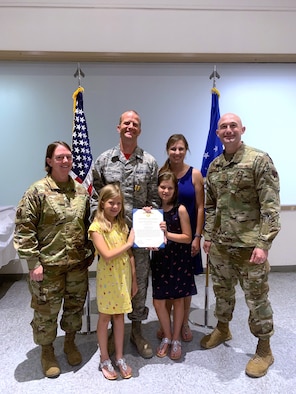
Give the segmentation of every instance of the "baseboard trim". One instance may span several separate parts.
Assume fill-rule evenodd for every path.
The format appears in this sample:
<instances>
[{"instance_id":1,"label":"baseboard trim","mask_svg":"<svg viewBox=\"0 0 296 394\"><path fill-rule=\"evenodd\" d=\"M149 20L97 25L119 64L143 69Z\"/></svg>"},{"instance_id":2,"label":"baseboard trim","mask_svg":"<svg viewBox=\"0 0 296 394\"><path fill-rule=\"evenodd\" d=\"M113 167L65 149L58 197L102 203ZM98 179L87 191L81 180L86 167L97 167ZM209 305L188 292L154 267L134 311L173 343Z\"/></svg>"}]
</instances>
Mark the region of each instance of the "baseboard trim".
<instances>
[{"instance_id":1,"label":"baseboard trim","mask_svg":"<svg viewBox=\"0 0 296 394\"><path fill-rule=\"evenodd\" d=\"M16 274L11 273L7 274L0 274L0 284L3 282L12 281L16 281L20 280L27 279L28 274L26 273L18 273ZM290 272L296 272L296 265L289 265L285 266L271 266L271 272L281 272L285 273ZM89 273L89 277L91 278L95 278L96 276L96 271L90 271ZM206 273L204 268L204 274Z\"/></svg>"},{"instance_id":2,"label":"baseboard trim","mask_svg":"<svg viewBox=\"0 0 296 394\"><path fill-rule=\"evenodd\" d=\"M296 272L296 265L289 265L287 266L271 266L271 272Z\"/></svg>"},{"instance_id":3,"label":"baseboard trim","mask_svg":"<svg viewBox=\"0 0 296 394\"><path fill-rule=\"evenodd\" d=\"M13 274L9 273L11 274L0 274L0 284L1 284L5 282L10 282L22 280L27 278L28 274Z\"/></svg>"}]
</instances>

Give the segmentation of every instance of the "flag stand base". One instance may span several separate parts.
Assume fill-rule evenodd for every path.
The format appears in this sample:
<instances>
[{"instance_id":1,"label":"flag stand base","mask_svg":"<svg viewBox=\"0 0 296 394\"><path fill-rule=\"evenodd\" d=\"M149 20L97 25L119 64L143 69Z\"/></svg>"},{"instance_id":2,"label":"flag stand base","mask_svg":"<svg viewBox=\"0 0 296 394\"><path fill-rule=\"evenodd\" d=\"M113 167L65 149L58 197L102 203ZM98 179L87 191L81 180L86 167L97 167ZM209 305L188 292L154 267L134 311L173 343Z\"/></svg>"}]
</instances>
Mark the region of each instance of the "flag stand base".
<instances>
[{"instance_id":1,"label":"flag stand base","mask_svg":"<svg viewBox=\"0 0 296 394\"><path fill-rule=\"evenodd\" d=\"M193 324L199 326L211 328L214 328L217 324L217 320L214 315L213 311L208 309L208 298L209 276L209 260L207 255L206 271L206 275L205 296L205 308L203 309L198 309L191 312L189 316L189 321Z\"/></svg>"},{"instance_id":2,"label":"flag stand base","mask_svg":"<svg viewBox=\"0 0 296 394\"><path fill-rule=\"evenodd\" d=\"M206 327L208 328L212 328L216 327L217 323L217 319L215 317L213 313L213 311L206 311L203 309L198 309L193 311L192 311L189 316L189 320L191 324L198 326Z\"/></svg>"},{"instance_id":3,"label":"flag stand base","mask_svg":"<svg viewBox=\"0 0 296 394\"><path fill-rule=\"evenodd\" d=\"M82 325L81 330L77 333L82 334L90 334L96 332L97 328L98 316L98 314L91 314L90 311L90 293L88 289L86 301L84 309L85 313L82 317Z\"/></svg>"},{"instance_id":4,"label":"flag stand base","mask_svg":"<svg viewBox=\"0 0 296 394\"><path fill-rule=\"evenodd\" d=\"M82 325L81 330L77 333L80 334L84 334L88 335L92 333L96 332L97 328L98 316L99 315L93 314L89 315L86 315L82 317Z\"/></svg>"}]
</instances>

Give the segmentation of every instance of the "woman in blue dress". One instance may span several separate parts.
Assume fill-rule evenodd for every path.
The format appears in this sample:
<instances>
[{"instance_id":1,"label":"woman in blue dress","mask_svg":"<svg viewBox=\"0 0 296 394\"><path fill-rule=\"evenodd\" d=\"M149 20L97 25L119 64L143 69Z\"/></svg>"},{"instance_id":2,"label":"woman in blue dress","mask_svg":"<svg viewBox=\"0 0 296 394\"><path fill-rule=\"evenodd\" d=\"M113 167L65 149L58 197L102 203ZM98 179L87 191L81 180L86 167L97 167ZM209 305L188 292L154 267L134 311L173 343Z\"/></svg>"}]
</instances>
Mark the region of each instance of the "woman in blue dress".
<instances>
[{"instance_id":1,"label":"woman in blue dress","mask_svg":"<svg viewBox=\"0 0 296 394\"><path fill-rule=\"evenodd\" d=\"M186 154L189 150L188 142L183 134L174 134L169 137L166 146L168 158L159 172L172 171L178 179L178 202L186 207L190 218L192 234L191 252L192 266L193 273L197 275L203 272L203 268L200 247L203 226L204 224L204 184L202 175L200 171L184 162ZM191 296L184 298L184 318L182 328L182 340L188 342L192 340L192 333L189 326L189 316L190 312ZM158 338L163 337L162 328L157 333Z\"/></svg>"}]
</instances>

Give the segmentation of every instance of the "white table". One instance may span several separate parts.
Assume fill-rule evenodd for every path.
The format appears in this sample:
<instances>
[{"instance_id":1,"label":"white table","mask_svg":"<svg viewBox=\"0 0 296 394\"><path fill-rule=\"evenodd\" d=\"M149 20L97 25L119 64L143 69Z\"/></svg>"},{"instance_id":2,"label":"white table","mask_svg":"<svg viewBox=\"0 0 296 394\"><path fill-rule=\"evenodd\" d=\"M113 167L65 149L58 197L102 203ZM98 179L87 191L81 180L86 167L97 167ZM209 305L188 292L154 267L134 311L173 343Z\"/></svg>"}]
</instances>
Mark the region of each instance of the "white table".
<instances>
[{"instance_id":1,"label":"white table","mask_svg":"<svg viewBox=\"0 0 296 394\"><path fill-rule=\"evenodd\" d=\"M13 244L13 240L15 225L15 220L16 208L13 206L0 206L0 268L5 265L9 263L11 260L18 259L18 255L14 248Z\"/></svg>"}]
</instances>

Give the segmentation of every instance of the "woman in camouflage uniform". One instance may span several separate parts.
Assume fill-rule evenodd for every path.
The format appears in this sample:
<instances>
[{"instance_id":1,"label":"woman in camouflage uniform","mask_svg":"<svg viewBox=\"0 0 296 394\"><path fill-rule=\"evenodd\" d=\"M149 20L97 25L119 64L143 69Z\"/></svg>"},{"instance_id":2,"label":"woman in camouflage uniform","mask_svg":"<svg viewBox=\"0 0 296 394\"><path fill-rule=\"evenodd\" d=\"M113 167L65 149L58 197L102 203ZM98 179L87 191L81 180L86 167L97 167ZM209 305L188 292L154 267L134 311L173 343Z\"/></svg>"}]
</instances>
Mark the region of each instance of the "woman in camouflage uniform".
<instances>
[{"instance_id":1,"label":"woman in camouflage uniform","mask_svg":"<svg viewBox=\"0 0 296 394\"><path fill-rule=\"evenodd\" d=\"M20 258L24 259L28 262L29 276L29 287L32 297L31 306L34 310L34 316L31 323L35 343L42 346L41 361L44 375L48 377L57 377L60 373L60 368L54 353L53 343L57 334L57 318L63 302L63 311L60 326L66 333L64 348L69 365L77 365L81 363L82 357L74 342L76 332L81 329L83 308L88 288L88 267L93 258L92 246L87 237L89 210L89 196L84 187L72 179L69 175L72 165L72 159L71 148L65 142L57 141L47 147L45 162L45 168L47 176L31 185L22 198L17 207L15 235L14 242Z\"/></svg>"}]
</instances>

